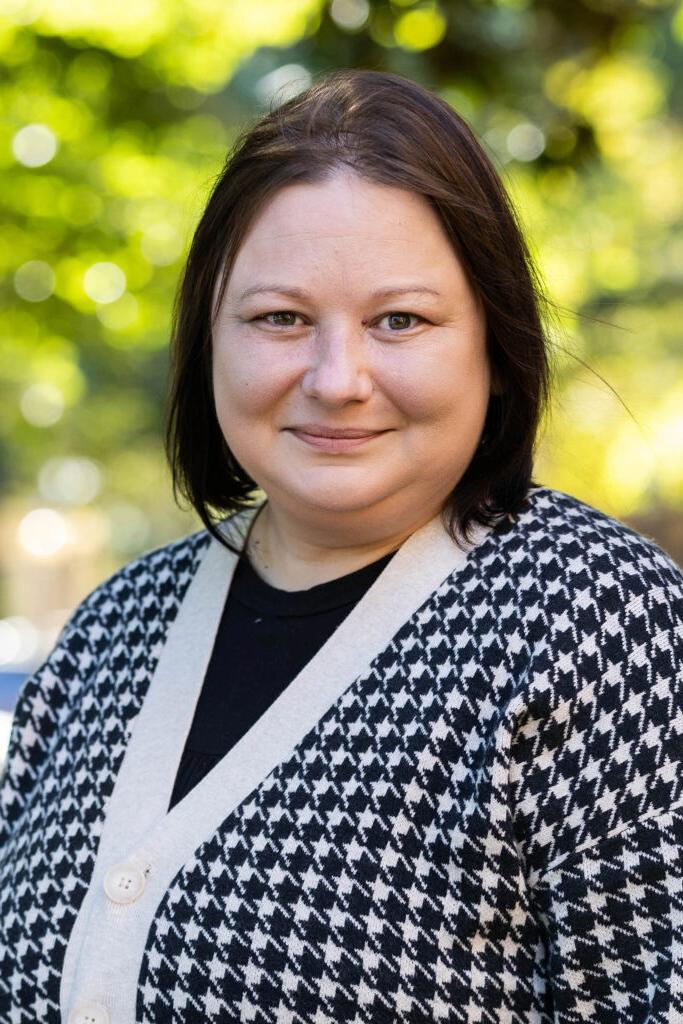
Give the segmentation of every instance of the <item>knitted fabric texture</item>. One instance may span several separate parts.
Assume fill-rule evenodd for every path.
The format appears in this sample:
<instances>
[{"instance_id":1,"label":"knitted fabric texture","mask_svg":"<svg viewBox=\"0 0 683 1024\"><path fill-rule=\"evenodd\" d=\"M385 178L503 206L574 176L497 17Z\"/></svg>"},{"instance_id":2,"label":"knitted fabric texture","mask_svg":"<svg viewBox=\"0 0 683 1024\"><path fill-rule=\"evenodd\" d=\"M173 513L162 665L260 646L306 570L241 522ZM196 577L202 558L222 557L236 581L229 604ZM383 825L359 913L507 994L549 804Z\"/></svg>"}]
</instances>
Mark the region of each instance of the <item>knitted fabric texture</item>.
<instances>
[{"instance_id":1,"label":"knitted fabric texture","mask_svg":"<svg viewBox=\"0 0 683 1024\"><path fill-rule=\"evenodd\" d=\"M156 910L138 975L136 1024L251 1021L255 1024L424 1024L430 1022L660 1024L683 1021L683 574L656 545L570 495L538 487L510 530L490 533L457 573L447 577L293 751L210 836L198 836L198 845ZM49 657L20 691L0 793L0 1022L60 1024L60 979L66 945L90 879L109 798L162 645L211 536L203 531L137 558L95 589L74 612Z\"/></svg>"}]
</instances>

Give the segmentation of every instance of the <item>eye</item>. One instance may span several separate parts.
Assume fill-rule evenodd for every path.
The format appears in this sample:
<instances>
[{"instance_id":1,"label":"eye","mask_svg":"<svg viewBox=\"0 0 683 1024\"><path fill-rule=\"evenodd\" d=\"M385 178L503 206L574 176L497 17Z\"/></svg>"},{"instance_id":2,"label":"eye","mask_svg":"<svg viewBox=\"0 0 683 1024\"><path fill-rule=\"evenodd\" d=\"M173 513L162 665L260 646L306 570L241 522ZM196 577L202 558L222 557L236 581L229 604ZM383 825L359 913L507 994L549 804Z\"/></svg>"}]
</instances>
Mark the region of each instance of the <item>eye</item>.
<instances>
[{"instance_id":1,"label":"eye","mask_svg":"<svg viewBox=\"0 0 683 1024\"><path fill-rule=\"evenodd\" d=\"M295 317L300 316L292 311L282 310L260 315L253 318L253 321L267 321L272 326L281 328L295 326L291 323L279 324L271 322L269 318L274 317Z\"/></svg>"},{"instance_id":2,"label":"eye","mask_svg":"<svg viewBox=\"0 0 683 1024\"><path fill-rule=\"evenodd\" d=\"M401 311L391 311L377 319L376 323L380 323L383 319L392 318L395 322L395 318L403 321L403 326L399 325L400 329L396 330L390 327L390 333L403 333L412 326L409 322L411 319L421 323L426 322L425 318L413 313ZM281 310L259 315L251 319L254 322L263 321L268 323L272 326L281 329L296 326L293 322L286 323L278 322L274 322L271 318L296 318L301 316L290 310Z\"/></svg>"},{"instance_id":3,"label":"eye","mask_svg":"<svg viewBox=\"0 0 683 1024\"><path fill-rule=\"evenodd\" d=\"M402 318L404 322L412 318L420 322L426 322L424 318L416 314L402 311L392 311L379 318L380 321L386 318ZM402 333L402 331L398 331L392 330L391 333ZM410 327L410 323L406 326Z\"/></svg>"}]
</instances>

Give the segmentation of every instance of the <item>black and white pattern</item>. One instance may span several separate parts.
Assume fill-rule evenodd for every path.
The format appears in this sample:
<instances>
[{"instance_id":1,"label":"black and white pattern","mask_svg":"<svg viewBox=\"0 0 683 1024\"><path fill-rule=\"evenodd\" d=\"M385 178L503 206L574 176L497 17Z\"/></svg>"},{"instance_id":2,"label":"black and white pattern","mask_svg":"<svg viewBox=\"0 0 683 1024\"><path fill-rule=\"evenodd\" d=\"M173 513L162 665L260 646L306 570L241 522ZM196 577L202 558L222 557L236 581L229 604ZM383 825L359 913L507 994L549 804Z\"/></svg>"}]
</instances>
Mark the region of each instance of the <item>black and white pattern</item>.
<instances>
[{"instance_id":1,"label":"black and white pattern","mask_svg":"<svg viewBox=\"0 0 683 1024\"><path fill-rule=\"evenodd\" d=\"M66 945L94 866L105 801L111 793L130 734L131 723L140 708L161 646L209 538L203 531L133 561L93 591L70 618L49 658L24 685L17 703L0 795L0 1022L14 1024L58 1022L61 971Z\"/></svg>"},{"instance_id":2,"label":"black and white pattern","mask_svg":"<svg viewBox=\"0 0 683 1024\"><path fill-rule=\"evenodd\" d=\"M257 1024L470 1024L681 1023L683 1013L683 573L653 543L568 495L541 487L511 530L489 535L458 572L441 584L280 765L203 841L172 883L156 912L140 968L136 1024L248 1021ZM102 585L78 610L49 660L21 691L0 800L0 1021L59 1023L59 978L66 943L92 869L105 806L161 645L209 536L203 532L143 557Z\"/></svg>"}]
</instances>

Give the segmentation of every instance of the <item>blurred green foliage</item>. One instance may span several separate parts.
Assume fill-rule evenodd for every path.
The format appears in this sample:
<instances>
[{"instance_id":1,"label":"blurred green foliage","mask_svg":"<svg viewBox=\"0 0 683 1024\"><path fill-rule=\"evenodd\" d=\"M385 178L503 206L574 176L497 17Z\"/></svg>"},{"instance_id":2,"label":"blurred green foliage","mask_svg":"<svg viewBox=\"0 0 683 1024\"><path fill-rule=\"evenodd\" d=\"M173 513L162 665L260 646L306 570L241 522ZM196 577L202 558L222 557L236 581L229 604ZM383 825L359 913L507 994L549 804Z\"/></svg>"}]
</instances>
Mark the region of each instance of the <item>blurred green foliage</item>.
<instances>
[{"instance_id":1,"label":"blurred green foliage","mask_svg":"<svg viewBox=\"0 0 683 1024\"><path fill-rule=\"evenodd\" d=\"M358 66L398 71L439 92L474 125L517 202L529 240L562 318L553 330L559 390L539 455L536 479L574 494L622 518L683 505L683 372L680 331L683 315L682 87L680 75L683 8L665 0L372 0L116 0L0 0L1 122L0 132L2 296L0 314L0 481L2 501L57 509L91 505L110 523L110 551L118 561L196 527L197 520L173 507L161 443L171 305L190 235L234 133L269 104L274 93L284 97L325 69Z\"/></svg>"}]
</instances>

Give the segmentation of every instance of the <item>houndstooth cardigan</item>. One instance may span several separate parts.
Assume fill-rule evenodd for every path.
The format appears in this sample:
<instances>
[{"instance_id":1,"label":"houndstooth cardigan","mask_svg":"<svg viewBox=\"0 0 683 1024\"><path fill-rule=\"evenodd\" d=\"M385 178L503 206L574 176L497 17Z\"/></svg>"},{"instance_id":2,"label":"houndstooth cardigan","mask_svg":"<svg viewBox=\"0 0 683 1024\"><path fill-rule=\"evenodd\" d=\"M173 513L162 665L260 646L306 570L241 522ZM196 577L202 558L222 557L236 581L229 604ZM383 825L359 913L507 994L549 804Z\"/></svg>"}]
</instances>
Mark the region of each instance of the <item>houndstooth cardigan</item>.
<instances>
[{"instance_id":1,"label":"houndstooth cardigan","mask_svg":"<svg viewBox=\"0 0 683 1024\"><path fill-rule=\"evenodd\" d=\"M658 547L617 521L559 491L536 486L509 531L480 528L466 553L453 543L437 517L410 536L341 625L265 713L186 799L165 811L237 558L204 530L145 554L102 583L77 608L47 660L21 688L0 793L0 1021L4 1024L141 1024L249 1022L256 1024L456 1024L683 1022L683 574ZM255 510L247 510L221 526L241 536Z\"/></svg>"}]
</instances>

